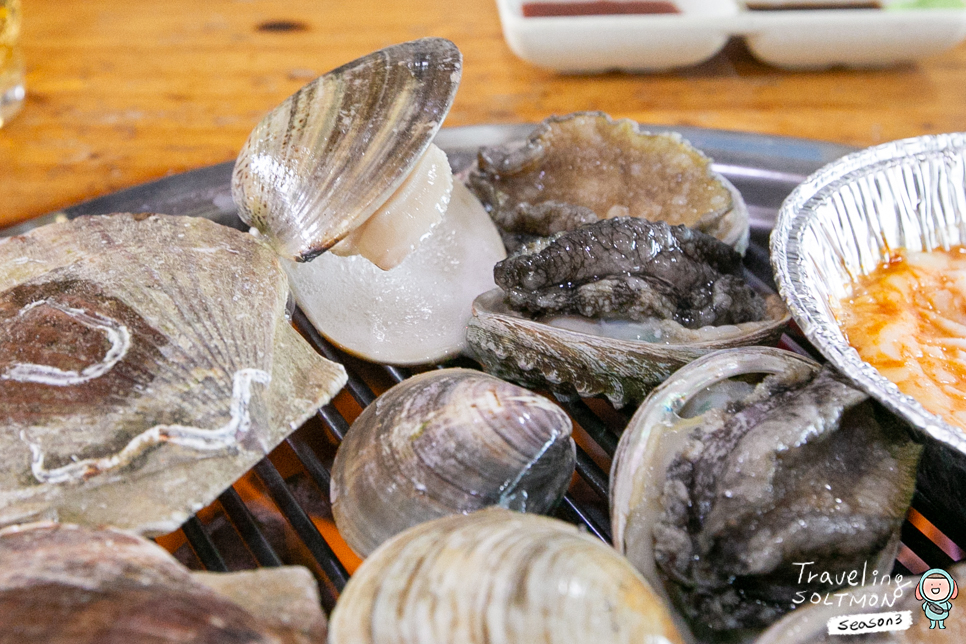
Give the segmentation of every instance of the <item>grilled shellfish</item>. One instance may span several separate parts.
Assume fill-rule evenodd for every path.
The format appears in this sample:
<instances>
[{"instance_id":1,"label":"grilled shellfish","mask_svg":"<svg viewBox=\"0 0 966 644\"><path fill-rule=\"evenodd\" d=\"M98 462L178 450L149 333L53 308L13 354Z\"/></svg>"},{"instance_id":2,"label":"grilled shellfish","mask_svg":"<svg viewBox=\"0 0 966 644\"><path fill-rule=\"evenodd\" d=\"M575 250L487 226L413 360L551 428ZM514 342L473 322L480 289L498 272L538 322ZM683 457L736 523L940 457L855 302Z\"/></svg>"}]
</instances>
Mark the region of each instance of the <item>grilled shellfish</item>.
<instances>
[{"instance_id":1,"label":"grilled shellfish","mask_svg":"<svg viewBox=\"0 0 966 644\"><path fill-rule=\"evenodd\" d=\"M0 449L5 464L0 473L0 524L44 518L90 524L108 524L144 532L169 532L218 495L338 391L346 381L345 369L317 355L286 319L287 280L272 249L249 235L199 218L120 214L85 218L38 228L23 236L0 239Z\"/></svg>"},{"instance_id":2,"label":"grilled shellfish","mask_svg":"<svg viewBox=\"0 0 966 644\"><path fill-rule=\"evenodd\" d=\"M331 498L334 518L343 538L359 555L366 556L385 540L411 526L449 514L466 514L491 505L540 514L551 510L560 501L572 478L575 464L575 446L571 436L572 422L562 409L545 398L481 372L464 369L442 369L411 377L384 393L356 419L339 448L332 470Z\"/></svg>"},{"instance_id":3,"label":"grilled shellfish","mask_svg":"<svg viewBox=\"0 0 966 644\"><path fill-rule=\"evenodd\" d=\"M598 540L559 520L493 508L467 515L446 517L410 528L384 544L366 560L349 581L330 619L329 644L380 644L384 642L436 644L487 642L564 644L590 642L656 642L679 644L683 641L661 599L621 556Z\"/></svg>"},{"instance_id":4,"label":"grilled shellfish","mask_svg":"<svg viewBox=\"0 0 966 644\"><path fill-rule=\"evenodd\" d=\"M285 259L295 297L311 322L324 336L347 351L371 360L406 365L437 361L460 353L465 348L464 328L474 296L493 287L491 267L505 256L497 231L476 199L454 179L445 154L431 143L452 103L461 75L461 54L452 42L438 38L427 38L386 48L337 68L307 85L270 113L252 132L238 158L232 180L233 196L242 219L262 232Z\"/></svg>"},{"instance_id":5,"label":"grilled shellfish","mask_svg":"<svg viewBox=\"0 0 966 644\"><path fill-rule=\"evenodd\" d=\"M611 512L615 546L656 586L664 589L697 630L716 632L763 628L792 608L796 591L830 590L824 578L798 583L800 569L794 562L808 562L835 577L855 569L890 569L898 546L899 530L912 498L921 447L912 442L903 426L834 372L796 354L771 348L754 347L717 352L692 362L653 392L633 417L620 442L611 472ZM757 384L747 378L765 374Z\"/></svg>"}]
</instances>

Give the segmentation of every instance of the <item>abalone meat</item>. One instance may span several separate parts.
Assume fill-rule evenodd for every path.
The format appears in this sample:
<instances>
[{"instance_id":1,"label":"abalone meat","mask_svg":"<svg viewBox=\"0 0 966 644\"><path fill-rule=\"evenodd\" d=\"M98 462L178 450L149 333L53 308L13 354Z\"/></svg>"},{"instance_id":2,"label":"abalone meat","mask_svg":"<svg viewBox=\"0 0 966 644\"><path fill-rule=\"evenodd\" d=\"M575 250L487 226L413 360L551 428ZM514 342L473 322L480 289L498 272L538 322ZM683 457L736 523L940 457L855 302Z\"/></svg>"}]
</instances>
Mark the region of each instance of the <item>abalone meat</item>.
<instances>
[{"instance_id":1,"label":"abalone meat","mask_svg":"<svg viewBox=\"0 0 966 644\"><path fill-rule=\"evenodd\" d=\"M148 644L322 644L325 637L325 618L319 606L316 583L307 569L288 567L257 574L262 593L270 592L279 580L293 586L284 595L310 599L297 602L296 612L287 611L292 624L264 612L265 599L254 599L260 592L250 586L252 573L221 574L209 584L224 589L220 592L203 583L162 548L144 538L112 528L86 528L74 525L43 522L14 526L0 530L0 642L23 644L92 644L104 642L125 642ZM226 594L241 596L252 611L231 600Z\"/></svg>"},{"instance_id":2,"label":"abalone meat","mask_svg":"<svg viewBox=\"0 0 966 644\"><path fill-rule=\"evenodd\" d=\"M445 153L431 143L452 103L461 75L461 54L451 41L434 37L390 46L338 68L307 85L267 115L253 131L238 157L232 180L233 194L243 220L259 229L285 259L296 299L310 321L324 336L348 352L375 361L406 365L436 361L459 354L465 348L464 328L474 296L493 287L491 267L506 255L495 227L476 199L459 182L455 182Z\"/></svg>"},{"instance_id":3,"label":"abalone meat","mask_svg":"<svg viewBox=\"0 0 966 644\"><path fill-rule=\"evenodd\" d=\"M541 513L553 510L566 491L576 466L571 420L560 407L543 397L484 373L465 369L441 369L414 376L386 391L355 420L338 450L332 470L331 495L333 514L341 535L353 550L365 557L388 538L415 524L451 514L466 514L494 504L519 511Z\"/></svg>"},{"instance_id":4,"label":"abalone meat","mask_svg":"<svg viewBox=\"0 0 966 644\"><path fill-rule=\"evenodd\" d=\"M446 517L416 526L390 539L365 560L348 583L330 618L329 644L380 644L385 642L431 644L498 642L528 644L539 642L550 644L657 642L672 644L684 642L663 602L627 561L604 543L559 520L492 507L469 515Z\"/></svg>"},{"instance_id":5,"label":"abalone meat","mask_svg":"<svg viewBox=\"0 0 966 644\"><path fill-rule=\"evenodd\" d=\"M467 332L468 342L488 372L526 386L551 388L560 394L590 396L604 393L615 406L641 401L647 392L682 365L713 350L737 346L776 343L790 316L779 298L762 287L755 289L744 280L740 253L711 236L687 228L627 216L602 220L528 244L494 269L499 288L477 298Z\"/></svg>"},{"instance_id":6,"label":"abalone meat","mask_svg":"<svg viewBox=\"0 0 966 644\"><path fill-rule=\"evenodd\" d=\"M690 363L652 393L636 413L620 441L611 473L611 512L615 546L655 585L663 589L700 635L763 628L794 607L795 592L831 590L825 575L799 580L802 561L839 578L855 569L891 569L898 543L899 530L911 501L921 447L910 440L904 426L835 372L799 355L762 346L717 352Z\"/></svg>"},{"instance_id":7,"label":"abalone meat","mask_svg":"<svg viewBox=\"0 0 966 644\"><path fill-rule=\"evenodd\" d=\"M638 124L628 119L615 120L602 112L582 112L547 118L524 142L480 149L476 165L469 173L466 181L498 225L511 252L532 237L545 237L603 219L629 216L687 226L713 236L743 252L749 239L748 211L739 192L725 178L711 169L711 160L676 133L654 134L641 130Z\"/></svg>"},{"instance_id":8,"label":"abalone meat","mask_svg":"<svg viewBox=\"0 0 966 644\"><path fill-rule=\"evenodd\" d=\"M273 250L250 235L199 218L120 214L85 218L37 228L25 235L0 239L0 449L5 464L0 473L0 525L43 518L97 525L108 524L148 533L167 533L212 500L332 397L346 383L345 369L320 357L292 327L286 316L287 279Z\"/></svg>"}]
</instances>

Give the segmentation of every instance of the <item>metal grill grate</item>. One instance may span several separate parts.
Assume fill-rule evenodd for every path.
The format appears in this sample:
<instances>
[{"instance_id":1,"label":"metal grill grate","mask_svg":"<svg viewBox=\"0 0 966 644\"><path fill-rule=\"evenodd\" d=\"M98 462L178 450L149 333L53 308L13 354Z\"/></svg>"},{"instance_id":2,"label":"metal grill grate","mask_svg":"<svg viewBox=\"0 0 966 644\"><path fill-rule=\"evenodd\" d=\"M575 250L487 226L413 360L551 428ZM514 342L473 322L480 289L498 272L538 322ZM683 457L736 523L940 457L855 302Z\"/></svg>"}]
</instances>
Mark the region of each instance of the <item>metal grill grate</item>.
<instances>
[{"instance_id":1,"label":"metal grill grate","mask_svg":"<svg viewBox=\"0 0 966 644\"><path fill-rule=\"evenodd\" d=\"M345 391L250 472L274 506L273 510L286 524L285 531L296 538L296 544L266 535L263 500L255 496L246 501L234 487L222 494L218 502L186 523L182 531L190 548L175 549L176 554L191 567L220 571L288 563L308 564L319 580L324 608L329 612L349 577L344 546L334 532L319 528L326 525L331 458L357 412L374 401L378 392L412 375L410 370L364 362L343 353L318 335L301 312L297 309L292 322L321 354L346 366L349 377ZM621 432L633 411L614 409L601 399L571 401L557 398L575 422L578 476L556 512L556 517L582 526L606 542L610 542L607 472ZM966 523L960 508L950 507L935 484L921 476L910 514L902 529L902 548L894 572L908 575L932 566L946 567L964 556L958 544L966 544ZM751 278L772 283L764 240L758 234L745 260ZM819 358L818 353L794 327L782 338L781 347ZM467 359L462 359L443 366L479 367ZM283 461L288 472L284 477L276 463ZM927 450L926 461L937 455Z\"/></svg>"}]
</instances>

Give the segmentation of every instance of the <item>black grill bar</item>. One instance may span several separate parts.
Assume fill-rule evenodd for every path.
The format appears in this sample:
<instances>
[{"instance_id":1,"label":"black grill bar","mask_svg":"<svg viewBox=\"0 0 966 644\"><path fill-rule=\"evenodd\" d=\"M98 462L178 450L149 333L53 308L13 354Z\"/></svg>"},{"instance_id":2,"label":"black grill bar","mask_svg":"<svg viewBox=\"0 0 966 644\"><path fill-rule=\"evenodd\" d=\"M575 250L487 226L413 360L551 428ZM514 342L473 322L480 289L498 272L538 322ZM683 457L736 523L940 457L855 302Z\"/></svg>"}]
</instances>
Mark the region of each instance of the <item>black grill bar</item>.
<instances>
[{"instance_id":1,"label":"black grill bar","mask_svg":"<svg viewBox=\"0 0 966 644\"><path fill-rule=\"evenodd\" d=\"M260 566L270 567L282 566L283 562L262 533L250 512L234 488L228 488L219 498L220 503L230 521L238 532L246 546Z\"/></svg>"},{"instance_id":2,"label":"black grill bar","mask_svg":"<svg viewBox=\"0 0 966 644\"><path fill-rule=\"evenodd\" d=\"M268 458L261 460L253 469L265 485L275 503L306 546L328 579L335 587L340 593L349 579L349 574L341 563L309 517L295 499L281 475Z\"/></svg>"},{"instance_id":3,"label":"black grill bar","mask_svg":"<svg viewBox=\"0 0 966 644\"><path fill-rule=\"evenodd\" d=\"M332 433L335 438L340 442L344 439L345 435L349 428L349 424L335 408L330 404L322 407L317 414Z\"/></svg>"},{"instance_id":4,"label":"black grill bar","mask_svg":"<svg viewBox=\"0 0 966 644\"><path fill-rule=\"evenodd\" d=\"M214 543L209 536L200 520L195 515L182 525L183 532L205 569L215 572L225 572L229 570L223 558Z\"/></svg>"},{"instance_id":5,"label":"black grill bar","mask_svg":"<svg viewBox=\"0 0 966 644\"><path fill-rule=\"evenodd\" d=\"M610 529L601 524L568 494L564 496L561 504L556 513L557 517L574 524L585 526L591 533L606 543L611 544L611 538Z\"/></svg>"},{"instance_id":6,"label":"black grill bar","mask_svg":"<svg viewBox=\"0 0 966 644\"><path fill-rule=\"evenodd\" d=\"M576 449L576 471L591 488L606 502L609 498L609 479L608 475L579 445Z\"/></svg>"},{"instance_id":7,"label":"black grill bar","mask_svg":"<svg viewBox=\"0 0 966 644\"><path fill-rule=\"evenodd\" d=\"M323 495L328 495L331 477L329 470L324 466L310 446L298 436L292 435L286 440L291 447L312 478L320 489Z\"/></svg>"},{"instance_id":8,"label":"black grill bar","mask_svg":"<svg viewBox=\"0 0 966 644\"><path fill-rule=\"evenodd\" d=\"M345 365L344 354L323 338L311 324L301 309L296 307L292 319L298 329L314 348L327 359ZM363 407L367 406L375 399L375 395L365 381L351 370L347 368L348 378L346 388L355 400Z\"/></svg>"},{"instance_id":9,"label":"black grill bar","mask_svg":"<svg viewBox=\"0 0 966 644\"><path fill-rule=\"evenodd\" d=\"M604 451L609 457L613 457L618 444L619 438L590 408L583 400L574 400L558 395L557 400L580 426Z\"/></svg>"}]
</instances>

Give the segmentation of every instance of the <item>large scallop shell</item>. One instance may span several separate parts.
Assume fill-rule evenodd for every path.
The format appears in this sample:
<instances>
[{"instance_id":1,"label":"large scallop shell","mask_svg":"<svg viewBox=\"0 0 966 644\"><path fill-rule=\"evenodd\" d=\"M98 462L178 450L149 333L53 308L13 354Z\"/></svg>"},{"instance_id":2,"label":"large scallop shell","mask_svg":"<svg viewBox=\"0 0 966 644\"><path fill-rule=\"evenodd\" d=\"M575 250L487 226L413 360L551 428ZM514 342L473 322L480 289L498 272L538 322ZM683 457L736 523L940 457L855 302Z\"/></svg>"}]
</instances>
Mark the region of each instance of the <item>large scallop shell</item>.
<instances>
[{"instance_id":1,"label":"large scallop shell","mask_svg":"<svg viewBox=\"0 0 966 644\"><path fill-rule=\"evenodd\" d=\"M81 644L99 642L126 642L150 644L321 644L325 635L325 619L319 606L316 582L305 568L288 567L251 573L211 574L200 581L163 549L147 540L113 528L96 529L64 524L36 523L10 527L0 531L0 641L22 644ZM288 624L266 609L275 599L264 595L279 592L296 604L279 611L291 620Z\"/></svg>"},{"instance_id":2,"label":"large scallop shell","mask_svg":"<svg viewBox=\"0 0 966 644\"><path fill-rule=\"evenodd\" d=\"M543 397L475 370L445 369L413 376L385 392L356 419L339 448L332 471L331 497L334 519L344 539L359 555L366 556L385 540L411 526L449 514L466 514L494 504L522 511L541 513L551 510L562 498L572 478L575 464L575 446L571 437L572 423L564 410Z\"/></svg>"},{"instance_id":3,"label":"large scallop shell","mask_svg":"<svg viewBox=\"0 0 966 644\"><path fill-rule=\"evenodd\" d=\"M615 545L655 587L667 593L698 629L717 633L762 628L792 607L795 591L831 590L823 580L798 583L796 562L810 562L833 577L868 564L869 570L890 570L899 543L899 530L912 498L921 447L913 443L900 422L876 409L867 395L847 385L841 376L801 355L766 347L751 347L717 352L690 363L653 392L633 416L620 441L611 470L611 518ZM759 384L748 378L767 376Z\"/></svg>"},{"instance_id":4,"label":"large scallop shell","mask_svg":"<svg viewBox=\"0 0 966 644\"><path fill-rule=\"evenodd\" d=\"M143 532L168 532L216 497L337 392L347 379L343 368L318 356L286 319L287 279L273 250L250 235L198 218L126 214L85 218L38 228L23 236L0 239L0 455L0 525L39 518L123 527Z\"/></svg>"},{"instance_id":5,"label":"large scallop shell","mask_svg":"<svg viewBox=\"0 0 966 644\"><path fill-rule=\"evenodd\" d=\"M493 508L465 516L446 517L408 529L383 545L365 561L349 581L330 619L329 644L362 644L403 643L436 644L499 642L510 644L550 644L659 642L679 644L683 641L662 601L623 558L602 542L559 520Z\"/></svg>"},{"instance_id":6,"label":"large scallop shell","mask_svg":"<svg viewBox=\"0 0 966 644\"><path fill-rule=\"evenodd\" d=\"M351 62L314 80L275 108L253 130L238 157L232 179L232 193L241 218L267 235L281 255L305 262L326 251L364 221L394 193L426 151L452 103L461 76L461 54L452 42L439 38L426 38L389 47Z\"/></svg>"}]
</instances>

